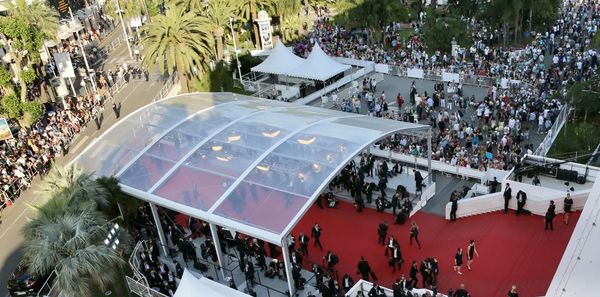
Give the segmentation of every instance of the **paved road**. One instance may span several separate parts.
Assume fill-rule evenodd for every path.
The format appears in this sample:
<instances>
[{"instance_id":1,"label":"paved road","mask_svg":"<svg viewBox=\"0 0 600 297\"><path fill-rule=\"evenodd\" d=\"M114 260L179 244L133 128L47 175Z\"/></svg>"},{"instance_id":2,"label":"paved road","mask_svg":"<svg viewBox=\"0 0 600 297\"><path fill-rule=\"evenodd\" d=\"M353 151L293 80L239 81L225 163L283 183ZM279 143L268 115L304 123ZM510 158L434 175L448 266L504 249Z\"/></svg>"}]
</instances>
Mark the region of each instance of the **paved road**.
<instances>
[{"instance_id":1,"label":"paved road","mask_svg":"<svg viewBox=\"0 0 600 297\"><path fill-rule=\"evenodd\" d=\"M21 228L27 223L29 219L35 216L34 210L27 205L36 206L42 205L45 201L44 196L36 193L36 187L39 183L39 178L37 178L30 189L23 193L13 206L6 209L1 213L0 236L0 297L9 296L6 287L7 280L22 257L23 239L20 233ZM115 96L115 100L122 103L121 118L143 106L151 102L162 87L164 82L157 73L153 73L152 78L149 82L133 80ZM118 120L109 105L103 112L104 118L101 128L97 130L94 123L90 123L87 128L80 133L71 145L69 154L65 157L56 159L57 164L66 164L77 155L111 126L115 124ZM105 70L114 69L115 65L127 62L130 66L136 63L130 59L126 45L124 43L110 52L105 62ZM121 34L112 34L101 44L108 44Z\"/></svg>"}]
</instances>

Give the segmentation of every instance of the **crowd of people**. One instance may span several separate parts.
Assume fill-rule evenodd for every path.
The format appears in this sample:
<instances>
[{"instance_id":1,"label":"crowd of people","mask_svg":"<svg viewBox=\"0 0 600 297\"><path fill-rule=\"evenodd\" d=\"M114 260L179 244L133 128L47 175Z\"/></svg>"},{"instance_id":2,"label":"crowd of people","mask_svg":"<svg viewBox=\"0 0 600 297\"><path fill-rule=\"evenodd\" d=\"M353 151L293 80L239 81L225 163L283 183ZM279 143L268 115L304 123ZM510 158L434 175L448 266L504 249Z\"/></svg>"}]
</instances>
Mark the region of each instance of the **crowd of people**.
<instances>
[{"instance_id":1,"label":"crowd of people","mask_svg":"<svg viewBox=\"0 0 600 297\"><path fill-rule=\"evenodd\" d=\"M0 144L0 209L11 205L21 192L29 187L33 178L38 174L46 172L55 158L66 153L71 142L76 134L83 130L90 121L94 120L98 129L101 125L101 115L106 100L113 100L111 87L120 80L127 82L132 75L136 75L141 78L142 71L133 69L125 64L116 66L115 70L105 71L98 71L94 77L98 89L95 93L90 87L85 93L81 88L79 96L68 96L54 103L44 103L44 115L31 126L21 125L17 120L7 119L13 136ZM50 80L59 75L53 56L47 62L36 69L38 76L36 80L29 89L30 101L41 97L41 90L51 85ZM81 35L84 44L95 45L106 33L114 27L111 17L101 13L97 28L92 27ZM70 52L75 68L85 68L74 39L64 40L57 46L49 49L50 53L61 52ZM97 53L90 48L89 54L93 55ZM147 71L143 71L144 76L148 79Z\"/></svg>"},{"instance_id":2,"label":"crowd of people","mask_svg":"<svg viewBox=\"0 0 600 297\"><path fill-rule=\"evenodd\" d=\"M420 90L412 83L409 98L403 98L399 93L396 98L396 108L387 107L390 94L377 90L376 81L367 78L343 99L332 93L333 104L343 111L365 113L374 116L430 124L434 129L432 159L459 166L482 170L493 168L506 170L516 166L524 153L532 153L535 149L530 138L535 134L544 134L550 129L564 106L561 99L565 97L566 86L588 79L597 74L599 53L588 47L600 23L600 11L593 1L585 1L577 5L572 1L566 1L556 24L549 27L547 31L533 36L533 41L522 49L513 49L493 46L502 40L502 36L483 21L468 20L473 33L473 44L468 48L459 48L454 54L437 52L429 56L418 33L426 16L421 13L418 21L413 24L414 34L405 42L400 39L401 24L394 23L382 27L382 41L377 44L369 30L347 30L329 21L327 17L321 18L316 24L306 45L294 47L299 51L309 51L311 43L316 42L330 55L365 60L410 68L418 68L441 75L442 70L459 73L463 79L476 75L494 78L498 81L489 87L484 98L468 97L463 94L461 82L436 83L433 90ZM387 139L384 146L389 149L418 156L427 156L426 140L397 134Z\"/></svg>"}]
</instances>

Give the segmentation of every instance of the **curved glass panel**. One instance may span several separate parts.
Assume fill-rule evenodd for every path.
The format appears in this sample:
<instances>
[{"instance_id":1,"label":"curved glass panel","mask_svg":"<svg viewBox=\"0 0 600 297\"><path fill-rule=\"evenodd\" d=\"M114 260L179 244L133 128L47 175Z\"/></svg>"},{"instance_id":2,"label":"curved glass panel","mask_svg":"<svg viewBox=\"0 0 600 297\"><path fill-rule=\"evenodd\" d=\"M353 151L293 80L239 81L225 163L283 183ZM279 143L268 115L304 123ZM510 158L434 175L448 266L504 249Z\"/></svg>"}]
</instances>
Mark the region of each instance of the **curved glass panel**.
<instances>
[{"instance_id":1,"label":"curved glass panel","mask_svg":"<svg viewBox=\"0 0 600 297\"><path fill-rule=\"evenodd\" d=\"M256 106L265 110L233 123L225 128L203 144L183 162L184 166L179 168L162 184L158 187L154 194L167 199L175 201L183 199L189 193L195 193L194 197L199 197L200 203L193 199L189 200L192 205L186 205L199 208L207 211L246 169L267 150L290 134L297 126L290 125L290 123L303 126L319 120L323 117L324 113L317 113L297 115L300 107L292 108L285 104L276 102L269 102L269 105ZM182 177L182 175L201 176L201 179L193 179ZM286 108L276 108L286 106Z\"/></svg>"}]
</instances>

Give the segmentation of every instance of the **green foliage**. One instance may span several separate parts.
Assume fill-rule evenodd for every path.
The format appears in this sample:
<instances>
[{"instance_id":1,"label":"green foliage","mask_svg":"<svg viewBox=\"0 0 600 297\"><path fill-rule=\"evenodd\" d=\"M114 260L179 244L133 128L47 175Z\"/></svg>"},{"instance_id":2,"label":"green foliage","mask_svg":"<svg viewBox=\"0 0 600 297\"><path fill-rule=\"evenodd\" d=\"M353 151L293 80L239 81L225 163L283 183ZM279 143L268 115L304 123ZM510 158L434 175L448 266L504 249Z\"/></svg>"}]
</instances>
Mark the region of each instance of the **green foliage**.
<instances>
[{"instance_id":1,"label":"green foliage","mask_svg":"<svg viewBox=\"0 0 600 297\"><path fill-rule=\"evenodd\" d=\"M600 48L600 33L597 32L595 35L595 36L592 41L592 47L596 48Z\"/></svg>"},{"instance_id":2,"label":"green foliage","mask_svg":"<svg viewBox=\"0 0 600 297\"><path fill-rule=\"evenodd\" d=\"M36 78L36 75L34 70L32 69L28 69L21 72L21 78L26 82L24 83L29 84L33 83Z\"/></svg>"},{"instance_id":3,"label":"green foliage","mask_svg":"<svg viewBox=\"0 0 600 297\"><path fill-rule=\"evenodd\" d=\"M41 118L44 113L44 108L42 103L38 101L26 101L22 103L23 114L24 113L25 115L27 124L30 125L34 124L39 118Z\"/></svg>"},{"instance_id":4,"label":"green foliage","mask_svg":"<svg viewBox=\"0 0 600 297\"><path fill-rule=\"evenodd\" d=\"M576 153L579 156L591 153L594 151L600 138L600 116L590 116L586 122L581 122L569 123L565 126L561 130L548 153L548 157L554 157L563 159L575 157ZM588 160L590 156L587 156L574 161L585 164Z\"/></svg>"},{"instance_id":5,"label":"green foliage","mask_svg":"<svg viewBox=\"0 0 600 297\"><path fill-rule=\"evenodd\" d=\"M576 107L576 111L578 115L590 114L598 114L600 111L600 77L597 76L592 79L587 81L575 84L569 87L567 95L567 100Z\"/></svg>"},{"instance_id":6,"label":"green foliage","mask_svg":"<svg viewBox=\"0 0 600 297\"><path fill-rule=\"evenodd\" d=\"M26 51L35 62L39 59L39 50L42 46L43 38L43 33L34 26L33 26L27 21L20 18L12 17L0 17L0 31L9 39L13 41L12 46L14 50L21 52Z\"/></svg>"},{"instance_id":7,"label":"green foliage","mask_svg":"<svg viewBox=\"0 0 600 297\"><path fill-rule=\"evenodd\" d=\"M242 75L244 75L251 72L251 68L261 63L262 61L260 58L249 55L251 54L240 55L239 57L241 68ZM231 69L233 70L237 70L237 61L233 60L231 65Z\"/></svg>"},{"instance_id":8,"label":"green foliage","mask_svg":"<svg viewBox=\"0 0 600 297\"><path fill-rule=\"evenodd\" d=\"M47 199L46 203L38 207L34 207L37 211L37 215L25 225L22 231L24 238L24 258L29 268L34 272L42 275L54 269L58 272L56 282L66 296L88 296L93 288L104 289L114 282L120 280L115 277L119 268L125 264L116 251L106 246L102 242L110 225L101 209L107 207L107 197L120 189L114 186L114 181L108 179L113 185L110 189L95 181L91 175L72 167L68 168L55 166L42 182L38 194ZM120 229L119 239L122 243L118 247L127 251L130 239L125 229Z\"/></svg>"},{"instance_id":9,"label":"green foliage","mask_svg":"<svg viewBox=\"0 0 600 297\"><path fill-rule=\"evenodd\" d=\"M209 24L205 18L196 16L196 14L177 8L167 10L166 15L157 15L150 24L145 27L142 42L146 50L143 63L150 68L154 67L157 63L161 73L170 75L177 69L183 86L187 86L187 77L193 76L195 67L204 68L212 55L213 43Z\"/></svg>"},{"instance_id":10,"label":"green foliage","mask_svg":"<svg viewBox=\"0 0 600 297\"><path fill-rule=\"evenodd\" d=\"M3 65L0 65L0 87L5 88L10 88L14 87L12 81L12 76L13 76L10 70Z\"/></svg>"},{"instance_id":11,"label":"green foliage","mask_svg":"<svg viewBox=\"0 0 600 297\"><path fill-rule=\"evenodd\" d=\"M17 96L13 94L8 94L10 95L5 95L2 99L1 106L2 104L2 110L6 113L9 118L18 119L21 117L22 110L22 106L21 102Z\"/></svg>"},{"instance_id":12,"label":"green foliage","mask_svg":"<svg viewBox=\"0 0 600 297\"><path fill-rule=\"evenodd\" d=\"M197 83L197 87L198 91L205 92L219 92L232 90L234 85L233 80L232 73L222 61L217 63L214 70L210 71L204 76L202 80Z\"/></svg>"},{"instance_id":13,"label":"green foliage","mask_svg":"<svg viewBox=\"0 0 600 297\"><path fill-rule=\"evenodd\" d=\"M407 22L409 19L409 11L407 6L403 5L401 1L395 0L348 0L338 5L338 14L336 17L336 21L341 25L349 28L356 27L362 28L366 27L375 30L379 30L382 25L386 25L392 22Z\"/></svg>"},{"instance_id":14,"label":"green foliage","mask_svg":"<svg viewBox=\"0 0 600 297\"><path fill-rule=\"evenodd\" d=\"M462 46L465 47L469 45L471 34L468 24L464 21L458 18L438 15L433 11L429 11L425 23L423 31L424 39L428 52L432 53L436 51L445 52L450 52L453 38Z\"/></svg>"}]
</instances>

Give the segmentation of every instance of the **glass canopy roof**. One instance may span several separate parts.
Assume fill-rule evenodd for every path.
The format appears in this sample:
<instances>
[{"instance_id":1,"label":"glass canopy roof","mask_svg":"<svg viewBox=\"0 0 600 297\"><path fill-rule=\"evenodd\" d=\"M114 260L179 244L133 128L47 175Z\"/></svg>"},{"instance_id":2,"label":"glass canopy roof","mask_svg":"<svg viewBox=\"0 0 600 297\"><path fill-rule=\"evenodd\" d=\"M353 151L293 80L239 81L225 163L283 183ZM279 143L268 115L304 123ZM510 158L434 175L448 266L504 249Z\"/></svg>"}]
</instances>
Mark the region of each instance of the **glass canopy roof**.
<instances>
[{"instance_id":1,"label":"glass canopy roof","mask_svg":"<svg viewBox=\"0 0 600 297\"><path fill-rule=\"evenodd\" d=\"M388 120L306 106L261 99L230 93L195 93L168 98L148 105L131 114L112 127L76 159L77 166L101 176L117 176L125 191L138 197L219 225L278 244L312 204L322 189L351 159L372 143L393 133L428 131L428 126Z\"/></svg>"}]
</instances>

